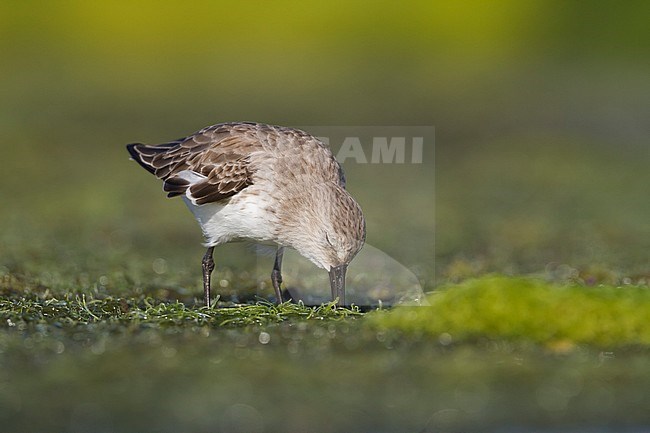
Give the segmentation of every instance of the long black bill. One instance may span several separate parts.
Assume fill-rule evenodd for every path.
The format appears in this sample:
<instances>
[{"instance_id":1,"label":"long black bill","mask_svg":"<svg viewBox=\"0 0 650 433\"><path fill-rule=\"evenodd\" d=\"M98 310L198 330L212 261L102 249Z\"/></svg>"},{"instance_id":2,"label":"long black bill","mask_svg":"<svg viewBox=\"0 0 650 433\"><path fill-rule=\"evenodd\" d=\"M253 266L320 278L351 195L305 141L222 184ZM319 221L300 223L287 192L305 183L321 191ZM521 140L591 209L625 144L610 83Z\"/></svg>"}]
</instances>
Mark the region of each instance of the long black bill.
<instances>
[{"instance_id":1,"label":"long black bill","mask_svg":"<svg viewBox=\"0 0 650 433\"><path fill-rule=\"evenodd\" d=\"M330 268L329 275L331 287L332 297L334 301L338 296L338 305L345 306L345 281L347 266L346 264Z\"/></svg>"}]
</instances>

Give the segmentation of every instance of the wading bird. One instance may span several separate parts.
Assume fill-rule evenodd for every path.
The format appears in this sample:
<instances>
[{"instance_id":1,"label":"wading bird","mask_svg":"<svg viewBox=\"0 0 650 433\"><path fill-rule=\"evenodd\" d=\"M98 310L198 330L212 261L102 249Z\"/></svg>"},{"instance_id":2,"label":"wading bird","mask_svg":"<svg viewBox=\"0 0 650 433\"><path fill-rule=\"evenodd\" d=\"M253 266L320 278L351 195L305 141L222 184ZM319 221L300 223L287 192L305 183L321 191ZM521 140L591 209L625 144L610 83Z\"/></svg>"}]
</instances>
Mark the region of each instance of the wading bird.
<instances>
[{"instance_id":1,"label":"wading bird","mask_svg":"<svg viewBox=\"0 0 650 433\"><path fill-rule=\"evenodd\" d=\"M323 142L301 130L257 123L237 122L209 126L189 136L160 145L130 144L126 146L134 161L163 181L163 189L169 197L181 196L197 220L203 232L207 249L202 262L205 304L210 306L210 278L214 268L213 253L215 247L228 242L245 240L278 245L271 277L277 301L282 303L281 284L281 269L284 247L293 248L317 266L329 272L332 297L345 306L345 278L347 266L365 243L365 222L360 206L345 189L345 177L341 166Z\"/></svg>"}]
</instances>

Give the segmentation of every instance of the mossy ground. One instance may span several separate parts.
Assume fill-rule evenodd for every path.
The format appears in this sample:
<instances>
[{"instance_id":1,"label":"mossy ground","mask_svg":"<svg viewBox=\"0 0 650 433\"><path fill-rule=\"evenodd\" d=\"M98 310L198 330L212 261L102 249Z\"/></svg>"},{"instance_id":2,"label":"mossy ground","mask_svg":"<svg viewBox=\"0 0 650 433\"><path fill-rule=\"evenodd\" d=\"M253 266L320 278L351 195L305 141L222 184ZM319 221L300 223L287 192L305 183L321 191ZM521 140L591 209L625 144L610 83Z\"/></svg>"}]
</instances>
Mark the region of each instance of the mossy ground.
<instances>
[{"instance_id":1,"label":"mossy ground","mask_svg":"<svg viewBox=\"0 0 650 433\"><path fill-rule=\"evenodd\" d=\"M340 309L329 303L318 308L289 303L278 306L265 302L240 305L221 303L217 309L139 295L115 298L96 294L57 296L58 290L29 284L6 273L2 280L3 299L0 303L0 396L2 425L36 431L82 431L100 426L106 431L347 431L353 419L356 431L387 431L489 428L516 423L540 427L553 424L627 422L639 425L648 421L645 406L650 378L648 366L650 291L647 286L595 287L550 284L537 279L488 276L446 286L428 296L429 306L395 308L362 313L354 308Z\"/></svg>"},{"instance_id":2,"label":"mossy ground","mask_svg":"<svg viewBox=\"0 0 650 433\"><path fill-rule=\"evenodd\" d=\"M437 338L443 342L475 342L481 339L516 342L530 342L552 347L568 349L576 344L604 348L650 345L650 289L647 285L641 286L626 285L622 286L600 285L591 287L568 284L561 286L529 278L511 278L488 276L446 286L428 296L429 308L399 308L387 313L374 314L369 320L387 331L399 330L406 334Z\"/></svg>"},{"instance_id":3,"label":"mossy ground","mask_svg":"<svg viewBox=\"0 0 650 433\"><path fill-rule=\"evenodd\" d=\"M377 310L353 326L401 334L404 338L431 339L446 344L475 342L481 340L533 343L551 347L579 345L610 349L633 346L650 346L650 287L629 284L622 286L601 285L590 287L573 284L559 285L532 278L487 276L445 286L428 295L421 307L398 307L388 310ZM133 327L177 327L242 328L244 333L249 326L267 326L283 322L308 324L312 321L342 321L349 318L361 318L365 315L357 307L337 308L334 302L315 307L289 302L276 305L266 301L244 304L217 302L210 307L190 305L177 301L160 302L150 297L95 297L91 295L65 295L62 299L51 295L47 288L40 296L32 292L27 296L16 283L20 280L4 274L1 289L4 296L0 301L0 320L4 327L51 326L62 328L97 324Z\"/></svg>"}]
</instances>

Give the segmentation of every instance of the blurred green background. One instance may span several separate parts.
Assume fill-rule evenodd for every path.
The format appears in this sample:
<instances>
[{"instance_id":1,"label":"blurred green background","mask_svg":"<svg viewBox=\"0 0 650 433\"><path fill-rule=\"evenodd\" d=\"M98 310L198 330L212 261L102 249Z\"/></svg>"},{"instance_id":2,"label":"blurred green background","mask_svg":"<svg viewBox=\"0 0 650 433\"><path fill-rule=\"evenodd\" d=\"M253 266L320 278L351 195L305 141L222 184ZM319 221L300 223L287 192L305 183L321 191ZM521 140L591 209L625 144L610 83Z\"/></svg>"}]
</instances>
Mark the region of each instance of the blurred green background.
<instances>
[{"instance_id":1,"label":"blurred green background","mask_svg":"<svg viewBox=\"0 0 650 433\"><path fill-rule=\"evenodd\" d=\"M132 142L162 143L218 122L247 120L292 126L435 126L435 148L426 147L424 165L346 165L350 190L362 205L368 221L368 243L396 259L418 276L425 290L484 273L535 274L560 282L648 285L650 256L650 152L650 3L645 1L490 1L357 2L81 1L0 0L0 290L7 315L0 322L0 422L10 431L265 431L469 431L488 431L491 425L505 426L501 431L526 431L563 422L565 426L647 425L648 350L613 353L552 340L546 346L521 349L499 340L447 346L455 335L392 337L366 329L367 321L299 321L242 328L127 320L122 315L138 313L147 295L162 303L158 308L179 309L178 299L199 316L193 300L201 296L199 262L203 253L199 228L180 200L166 200L159 183L130 160L123 145ZM216 250L218 293L227 296L268 286L271 258L260 258L242 245L225 245ZM48 317L52 309L101 304L107 296L119 297L116 318L85 323ZM521 308L495 300L493 308L517 321ZM364 270L378 276L389 267ZM452 427L460 415L465 429Z\"/></svg>"},{"instance_id":2,"label":"blurred green background","mask_svg":"<svg viewBox=\"0 0 650 433\"><path fill-rule=\"evenodd\" d=\"M401 182L405 188L388 191L378 182L383 168L348 170L351 190L367 211L370 244L396 254L431 289L440 281L493 271L512 273L554 272L561 267L571 275L591 269L602 278L647 278L650 246L649 153L650 121L649 4L645 2L512 1L408 2L239 2L195 1L42 2L29 0L0 2L0 144L2 157L0 191L0 265L10 271L48 280L55 274L77 275L88 287L108 272L122 273L127 282L198 287L197 263L201 254L199 229L180 201L164 199L158 182L129 161L123 144L135 141L155 143L179 137L216 122L246 120L286 125L433 125L436 129L435 163L383 183ZM226 245L218 256L219 270L249 268L244 249ZM164 258L171 272L162 276L151 269L154 258ZM435 231L435 251L429 235Z\"/></svg>"}]
</instances>

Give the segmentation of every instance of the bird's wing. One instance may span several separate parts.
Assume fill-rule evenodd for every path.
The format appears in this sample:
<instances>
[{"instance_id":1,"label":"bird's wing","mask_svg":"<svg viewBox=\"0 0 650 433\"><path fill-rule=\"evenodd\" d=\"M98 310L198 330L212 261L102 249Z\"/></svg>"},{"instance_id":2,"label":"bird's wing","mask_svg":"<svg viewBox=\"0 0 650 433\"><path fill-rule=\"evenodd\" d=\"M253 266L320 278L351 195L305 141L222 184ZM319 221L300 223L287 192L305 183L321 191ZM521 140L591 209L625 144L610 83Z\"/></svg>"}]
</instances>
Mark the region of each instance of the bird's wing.
<instances>
[{"instance_id":1,"label":"bird's wing","mask_svg":"<svg viewBox=\"0 0 650 433\"><path fill-rule=\"evenodd\" d=\"M253 183L250 165L250 154L263 148L255 128L248 124L221 124L205 128L185 138L155 146L140 144L131 144L127 147L133 159L146 169L164 181L163 189L168 193L168 198L184 194L197 205L219 201L235 195Z\"/></svg>"}]
</instances>

